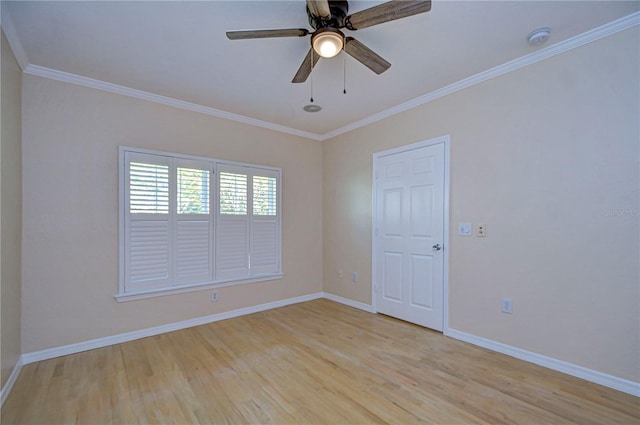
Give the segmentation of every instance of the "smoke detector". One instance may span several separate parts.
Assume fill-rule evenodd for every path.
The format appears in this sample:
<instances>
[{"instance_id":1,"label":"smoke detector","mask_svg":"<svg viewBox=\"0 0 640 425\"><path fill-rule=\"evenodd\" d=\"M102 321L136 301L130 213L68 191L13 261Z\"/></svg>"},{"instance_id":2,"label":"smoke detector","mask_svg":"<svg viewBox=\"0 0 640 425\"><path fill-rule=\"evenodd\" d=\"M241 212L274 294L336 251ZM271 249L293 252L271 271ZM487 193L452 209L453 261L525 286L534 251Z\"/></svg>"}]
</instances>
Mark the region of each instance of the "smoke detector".
<instances>
[{"instance_id":1,"label":"smoke detector","mask_svg":"<svg viewBox=\"0 0 640 425\"><path fill-rule=\"evenodd\" d=\"M527 41L530 46L537 47L541 45L546 42L549 38L550 34L550 28L540 28L530 33L527 37Z\"/></svg>"}]
</instances>

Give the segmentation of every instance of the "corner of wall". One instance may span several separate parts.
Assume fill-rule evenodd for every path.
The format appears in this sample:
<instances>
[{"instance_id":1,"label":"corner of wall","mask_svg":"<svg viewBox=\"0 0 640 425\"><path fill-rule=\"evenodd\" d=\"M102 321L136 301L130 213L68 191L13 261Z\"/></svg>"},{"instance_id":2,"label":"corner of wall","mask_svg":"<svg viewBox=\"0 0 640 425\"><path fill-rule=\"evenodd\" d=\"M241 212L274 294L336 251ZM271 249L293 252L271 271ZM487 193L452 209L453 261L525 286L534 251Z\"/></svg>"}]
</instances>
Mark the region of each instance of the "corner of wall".
<instances>
[{"instance_id":1,"label":"corner of wall","mask_svg":"<svg viewBox=\"0 0 640 425\"><path fill-rule=\"evenodd\" d=\"M1 382L4 396L6 388L17 375L15 371L20 369L21 343L21 304L22 268L21 255L22 221L22 163L21 158L22 136L21 100L22 92L22 71L2 30L1 40L2 48L0 96L1 103L0 188L0 232L1 236L0 255L0 282L1 314L0 323L2 368L1 373Z\"/></svg>"}]
</instances>

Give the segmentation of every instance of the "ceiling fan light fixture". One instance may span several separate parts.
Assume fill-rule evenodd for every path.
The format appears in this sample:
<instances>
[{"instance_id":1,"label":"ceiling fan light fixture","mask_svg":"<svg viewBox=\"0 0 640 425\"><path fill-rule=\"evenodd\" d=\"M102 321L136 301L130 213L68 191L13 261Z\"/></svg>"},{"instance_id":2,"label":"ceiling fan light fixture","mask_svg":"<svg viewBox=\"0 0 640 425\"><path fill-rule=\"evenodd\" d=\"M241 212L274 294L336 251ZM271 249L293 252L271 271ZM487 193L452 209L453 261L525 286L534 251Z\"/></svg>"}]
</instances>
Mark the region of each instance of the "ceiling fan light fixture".
<instances>
[{"instance_id":1,"label":"ceiling fan light fixture","mask_svg":"<svg viewBox=\"0 0 640 425\"><path fill-rule=\"evenodd\" d=\"M342 49L344 45L344 34L340 31L335 29L327 28L327 29L315 31L311 41L313 49L318 55L324 58L331 58L337 55Z\"/></svg>"}]
</instances>

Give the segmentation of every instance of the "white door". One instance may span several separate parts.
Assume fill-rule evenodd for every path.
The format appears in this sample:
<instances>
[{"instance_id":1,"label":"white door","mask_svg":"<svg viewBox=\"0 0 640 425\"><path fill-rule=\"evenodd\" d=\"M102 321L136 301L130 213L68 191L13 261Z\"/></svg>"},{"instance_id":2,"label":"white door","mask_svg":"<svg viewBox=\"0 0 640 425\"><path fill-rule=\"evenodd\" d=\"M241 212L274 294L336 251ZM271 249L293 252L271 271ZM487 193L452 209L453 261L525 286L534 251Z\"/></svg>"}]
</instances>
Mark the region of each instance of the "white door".
<instances>
[{"instance_id":1,"label":"white door","mask_svg":"<svg viewBox=\"0 0 640 425\"><path fill-rule=\"evenodd\" d=\"M378 312L440 331L443 331L444 301L444 237L445 203L445 143L435 144L386 154L382 152L374 156L375 183L374 226L374 287L375 307Z\"/></svg>"}]
</instances>

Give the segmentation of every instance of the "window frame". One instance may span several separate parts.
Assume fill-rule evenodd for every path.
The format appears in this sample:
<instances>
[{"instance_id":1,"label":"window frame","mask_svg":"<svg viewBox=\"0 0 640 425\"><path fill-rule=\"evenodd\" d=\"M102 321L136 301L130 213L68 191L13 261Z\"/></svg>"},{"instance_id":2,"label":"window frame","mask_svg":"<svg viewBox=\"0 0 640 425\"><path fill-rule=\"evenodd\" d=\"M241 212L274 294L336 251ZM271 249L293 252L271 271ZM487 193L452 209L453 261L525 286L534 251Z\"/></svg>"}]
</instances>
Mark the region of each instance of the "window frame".
<instances>
[{"instance_id":1,"label":"window frame","mask_svg":"<svg viewBox=\"0 0 640 425\"><path fill-rule=\"evenodd\" d=\"M163 151L136 148L127 146L119 146L119 183L118 187L119 197L119 272L118 293L113 296L119 302L129 301L188 292L281 279L285 276L282 270L282 168L224 160L215 158L195 156ZM184 164L195 163L207 163L210 171L209 181L210 259L211 274L207 280L188 283L176 283L176 276L170 276L167 286L127 291L126 272L126 242L128 235L127 226L129 222L127 209L128 198L127 154L166 157L166 161L171 164L169 171L169 216L176 215L175 219L169 218L171 239L175 234L174 223L177 223L177 181L176 170ZM244 167L251 171L252 176L262 170L270 175L276 175L276 210L277 230L275 243L276 249L277 272L254 274L240 278L230 278L216 279L217 219L219 205L218 166ZM170 269L175 264L174 249L170 253ZM251 255L251 244L247 248L247 256Z\"/></svg>"}]
</instances>

